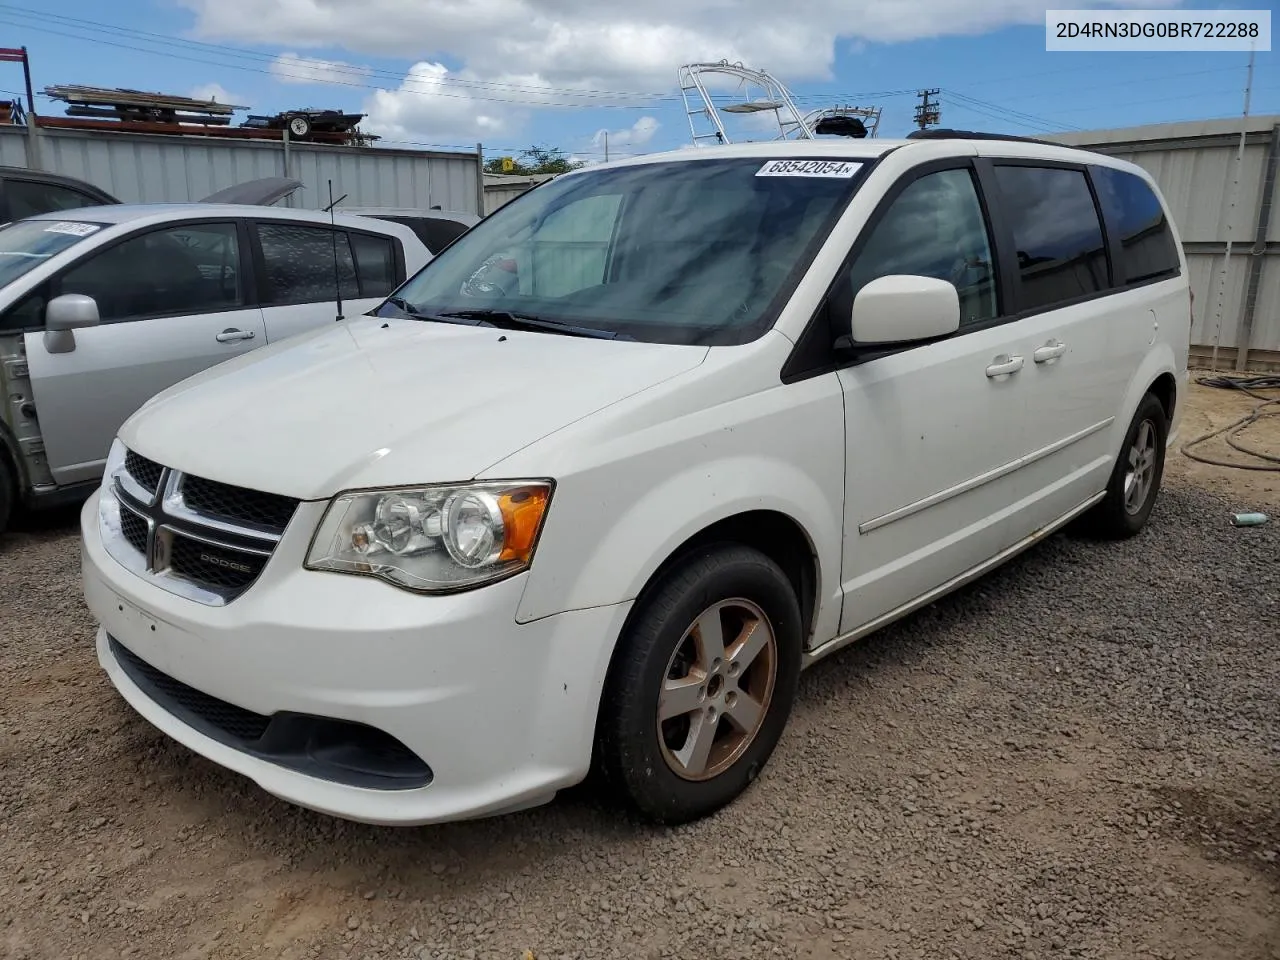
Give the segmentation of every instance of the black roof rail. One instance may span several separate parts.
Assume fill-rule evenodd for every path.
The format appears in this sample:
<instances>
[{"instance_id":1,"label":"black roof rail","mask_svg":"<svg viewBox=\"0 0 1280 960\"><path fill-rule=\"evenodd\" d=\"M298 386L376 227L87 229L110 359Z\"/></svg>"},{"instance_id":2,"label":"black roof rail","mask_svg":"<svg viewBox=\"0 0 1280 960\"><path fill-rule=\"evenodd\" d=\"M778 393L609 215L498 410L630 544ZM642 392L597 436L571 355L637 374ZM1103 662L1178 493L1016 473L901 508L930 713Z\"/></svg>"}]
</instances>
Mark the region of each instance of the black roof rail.
<instances>
[{"instance_id":1,"label":"black roof rail","mask_svg":"<svg viewBox=\"0 0 1280 960\"><path fill-rule=\"evenodd\" d=\"M1015 135L941 128L912 131L906 138L910 140L923 139L959 139L992 140L1022 142L1061 147L1066 145L1042 139Z\"/></svg>"}]
</instances>

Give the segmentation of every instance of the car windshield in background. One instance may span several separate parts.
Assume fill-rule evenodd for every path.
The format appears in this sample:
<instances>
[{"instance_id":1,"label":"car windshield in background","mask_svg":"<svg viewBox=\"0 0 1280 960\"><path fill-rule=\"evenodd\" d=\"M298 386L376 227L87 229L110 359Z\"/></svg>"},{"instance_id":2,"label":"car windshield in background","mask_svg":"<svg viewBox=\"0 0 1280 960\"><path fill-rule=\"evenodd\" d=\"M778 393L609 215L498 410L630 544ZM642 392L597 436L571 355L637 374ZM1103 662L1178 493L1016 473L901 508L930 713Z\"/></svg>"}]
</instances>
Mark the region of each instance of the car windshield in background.
<instances>
[{"instance_id":1,"label":"car windshield in background","mask_svg":"<svg viewBox=\"0 0 1280 960\"><path fill-rule=\"evenodd\" d=\"M80 221L58 221L41 219L12 222L0 228L0 287L5 286L80 241L98 232L104 225Z\"/></svg>"},{"instance_id":2,"label":"car windshield in background","mask_svg":"<svg viewBox=\"0 0 1280 960\"><path fill-rule=\"evenodd\" d=\"M400 289L378 313L448 319L459 312L470 322L484 322L488 311L497 325L520 318L592 329L649 342L716 345L748 342L772 325L783 296L792 289L853 194L867 160L767 160L715 158L643 164L570 174L542 185L472 227Z\"/></svg>"}]
</instances>

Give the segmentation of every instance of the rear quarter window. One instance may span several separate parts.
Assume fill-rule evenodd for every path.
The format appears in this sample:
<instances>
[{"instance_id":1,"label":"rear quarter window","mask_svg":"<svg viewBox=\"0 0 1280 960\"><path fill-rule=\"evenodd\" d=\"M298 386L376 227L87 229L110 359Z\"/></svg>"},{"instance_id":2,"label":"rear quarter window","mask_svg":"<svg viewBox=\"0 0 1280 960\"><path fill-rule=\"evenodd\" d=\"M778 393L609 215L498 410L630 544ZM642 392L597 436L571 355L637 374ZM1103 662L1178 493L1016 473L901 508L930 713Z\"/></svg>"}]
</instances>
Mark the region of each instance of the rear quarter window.
<instances>
[{"instance_id":1,"label":"rear quarter window","mask_svg":"<svg viewBox=\"0 0 1280 960\"><path fill-rule=\"evenodd\" d=\"M1180 263L1173 229L1155 193L1143 178L1130 172L1108 167L1096 166L1092 170L1095 186L1110 228L1117 233L1121 251L1117 271L1117 282L1123 285L1143 283L1180 274Z\"/></svg>"}]
</instances>

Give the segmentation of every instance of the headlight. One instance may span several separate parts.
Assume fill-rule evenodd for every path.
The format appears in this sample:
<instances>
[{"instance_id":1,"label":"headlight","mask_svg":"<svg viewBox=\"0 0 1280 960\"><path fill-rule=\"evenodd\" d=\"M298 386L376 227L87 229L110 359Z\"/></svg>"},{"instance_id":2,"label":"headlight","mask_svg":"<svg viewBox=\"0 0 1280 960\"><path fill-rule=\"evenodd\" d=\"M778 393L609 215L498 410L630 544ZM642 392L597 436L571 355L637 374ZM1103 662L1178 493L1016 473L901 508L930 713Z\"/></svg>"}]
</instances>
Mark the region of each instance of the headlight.
<instances>
[{"instance_id":1,"label":"headlight","mask_svg":"<svg viewBox=\"0 0 1280 960\"><path fill-rule=\"evenodd\" d=\"M427 593L452 592L496 581L529 568L553 488L549 481L504 481L356 492L340 495L331 502L316 532L305 564L308 569L334 571L378 577L410 590Z\"/></svg>"}]
</instances>

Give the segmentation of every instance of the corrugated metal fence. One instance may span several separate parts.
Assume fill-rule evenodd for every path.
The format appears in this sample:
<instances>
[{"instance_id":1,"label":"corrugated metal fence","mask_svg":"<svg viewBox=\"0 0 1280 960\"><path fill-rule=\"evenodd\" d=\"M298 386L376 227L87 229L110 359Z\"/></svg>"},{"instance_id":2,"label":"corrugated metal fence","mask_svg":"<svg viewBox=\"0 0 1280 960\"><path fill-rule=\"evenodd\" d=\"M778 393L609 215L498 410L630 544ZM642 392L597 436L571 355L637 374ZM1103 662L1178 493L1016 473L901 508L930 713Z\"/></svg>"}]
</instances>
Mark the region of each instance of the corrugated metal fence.
<instances>
[{"instance_id":1,"label":"corrugated metal fence","mask_svg":"<svg viewBox=\"0 0 1280 960\"><path fill-rule=\"evenodd\" d=\"M1150 172L1165 196L1182 236L1195 298L1192 352L1198 360L1208 360L1217 337L1220 369L1280 369L1280 223L1280 218L1273 214L1277 159L1280 152L1280 116L1262 116L1248 120L1217 120L1054 135L1046 139L1127 159ZM1241 129L1247 131L1234 212L1230 207ZM1232 242L1232 260L1223 297L1218 296L1228 237Z\"/></svg>"},{"instance_id":2,"label":"corrugated metal fence","mask_svg":"<svg viewBox=\"0 0 1280 960\"><path fill-rule=\"evenodd\" d=\"M0 126L0 165L33 167L89 181L125 202L195 202L223 188L252 179L273 176L292 176L302 181L303 187L288 200L288 206L319 209L328 204L328 179L332 179L335 198L347 193L345 204L356 206L438 207L483 215L481 153L456 153L334 146L295 142L248 140L37 128L33 145L27 128Z\"/></svg>"},{"instance_id":3,"label":"corrugated metal fence","mask_svg":"<svg viewBox=\"0 0 1280 960\"><path fill-rule=\"evenodd\" d=\"M484 215L487 215L541 183L554 178L554 174L528 176L500 175L486 174L484 180Z\"/></svg>"}]
</instances>

